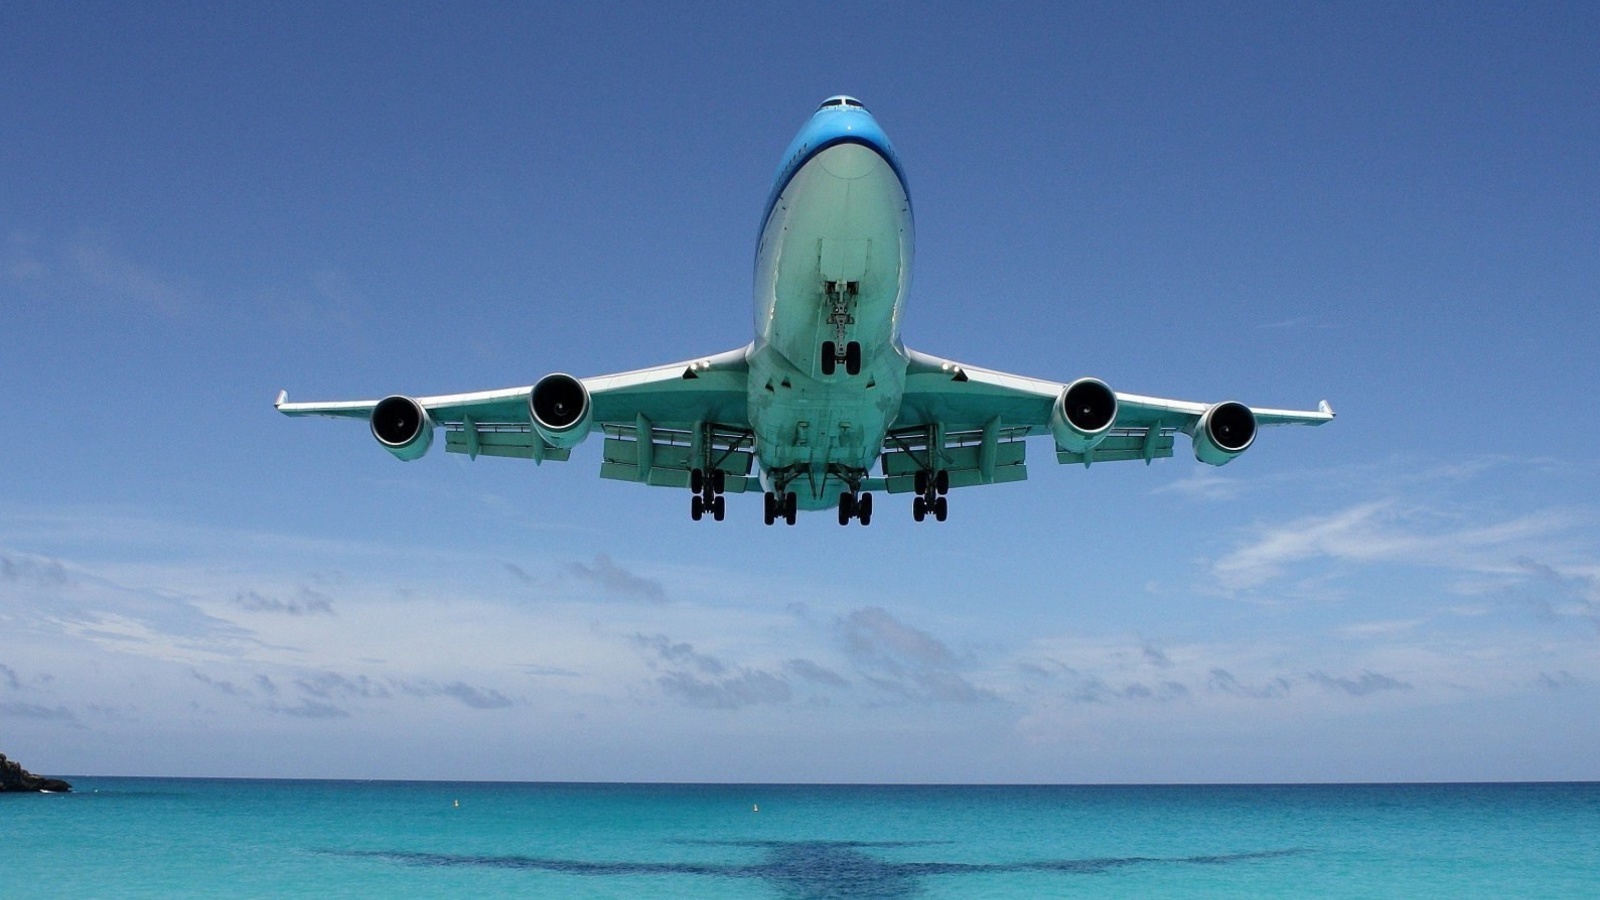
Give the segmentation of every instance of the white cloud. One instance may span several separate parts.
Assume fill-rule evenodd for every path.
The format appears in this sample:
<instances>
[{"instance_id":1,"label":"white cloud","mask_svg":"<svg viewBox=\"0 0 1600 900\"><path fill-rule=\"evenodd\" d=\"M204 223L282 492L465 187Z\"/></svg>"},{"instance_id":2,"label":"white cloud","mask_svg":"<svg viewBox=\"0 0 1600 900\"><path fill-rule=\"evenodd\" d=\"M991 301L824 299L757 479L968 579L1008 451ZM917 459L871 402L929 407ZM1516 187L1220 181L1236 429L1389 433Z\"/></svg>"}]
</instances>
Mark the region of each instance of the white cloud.
<instances>
[{"instance_id":1,"label":"white cloud","mask_svg":"<svg viewBox=\"0 0 1600 900\"><path fill-rule=\"evenodd\" d=\"M1242 491L1244 486L1239 480L1230 478L1217 473L1214 467L1204 466L1194 466L1186 475L1153 489L1152 494L1172 493L1192 499L1214 501L1235 499Z\"/></svg>"},{"instance_id":2,"label":"white cloud","mask_svg":"<svg viewBox=\"0 0 1600 900\"><path fill-rule=\"evenodd\" d=\"M1260 587L1280 577L1294 564L1320 560L1358 564L1399 563L1478 573L1505 573L1517 571L1516 558L1531 546L1530 541L1560 532L1571 524L1570 517L1558 511L1548 511L1484 525L1461 527L1419 508L1405 508L1396 501L1362 502L1329 514L1304 517L1284 524L1264 527L1250 541L1221 557L1212 566L1212 573L1223 588L1238 591Z\"/></svg>"}]
</instances>

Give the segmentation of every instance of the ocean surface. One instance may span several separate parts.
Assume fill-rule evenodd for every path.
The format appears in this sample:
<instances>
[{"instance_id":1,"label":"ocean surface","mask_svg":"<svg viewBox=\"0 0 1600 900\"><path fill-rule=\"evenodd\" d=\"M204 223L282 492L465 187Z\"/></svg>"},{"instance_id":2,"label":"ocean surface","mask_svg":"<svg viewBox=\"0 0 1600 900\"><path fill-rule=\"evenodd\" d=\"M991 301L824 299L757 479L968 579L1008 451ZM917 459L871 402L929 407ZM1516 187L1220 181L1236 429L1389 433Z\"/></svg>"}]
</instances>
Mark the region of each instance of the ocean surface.
<instances>
[{"instance_id":1,"label":"ocean surface","mask_svg":"<svg viewBox=\"0 0 1600 900\"><path fill-rule=\"evenodd\" d=\"M240 897L661 898L1011 898L1051 897L1600 898L1600 784L1247 786L918 786L640 785L78 778L67 795L0 795L0 898Z\"/></svg>"}]
</instances>

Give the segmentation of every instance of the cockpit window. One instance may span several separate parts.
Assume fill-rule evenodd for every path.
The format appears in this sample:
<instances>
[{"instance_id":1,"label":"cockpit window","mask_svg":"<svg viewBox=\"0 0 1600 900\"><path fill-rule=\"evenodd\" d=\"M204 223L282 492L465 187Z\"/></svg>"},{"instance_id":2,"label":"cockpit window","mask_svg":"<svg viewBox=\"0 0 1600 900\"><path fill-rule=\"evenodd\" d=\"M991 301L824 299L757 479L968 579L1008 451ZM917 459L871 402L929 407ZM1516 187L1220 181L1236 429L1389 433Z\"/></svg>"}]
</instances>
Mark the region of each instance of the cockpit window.
<instances>
[{"instance_id":1,"label":"cockpit window","mask_svg":"<svg viewBox=\"0 0 1600 900\"><path fill-rule=\"evenodd\" d=\"M853 98L842 96L836 96L826 100L819 106L819 110L840 107L846 107L856 109L865 109L864 105L859 101Z\"/></svg>"}]
</instances>

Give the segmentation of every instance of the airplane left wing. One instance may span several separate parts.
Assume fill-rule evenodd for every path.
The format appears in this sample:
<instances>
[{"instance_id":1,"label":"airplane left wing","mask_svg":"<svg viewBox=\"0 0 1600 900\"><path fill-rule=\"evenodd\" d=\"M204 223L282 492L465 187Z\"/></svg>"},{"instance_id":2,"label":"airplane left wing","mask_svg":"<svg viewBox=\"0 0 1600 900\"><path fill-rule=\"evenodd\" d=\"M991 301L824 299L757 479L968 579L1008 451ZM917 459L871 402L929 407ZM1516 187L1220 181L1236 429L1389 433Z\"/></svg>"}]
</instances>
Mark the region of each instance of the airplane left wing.
<instances>
[{"instance_id":1,"label":"airplane left wing","mask_svg":"<svg viewBox=\"0 0 1600 900\"><path fill-rule=\"evenodd\" d=\"M911 491L918 472L946 471L950 487L1016 481L1026 478L1024 437L1049 434L1055 439L1058 462L1088 465L1099 462L1171 457L1176 433L1189 434L1199 461L1221 466L1251 446L1259 426L1296 424L1319 425L1335 418L1326 400L1315 411L1254 409L1233 401L1207 404L1115 392L1098 379L1084 378L1065 384L970 366L916 351L907 351L909 365L900 413L886 443L883 461L887 491Z\"/></svg>"},{"instance_id":2,"label":"airplane left wing","mask_svg":"<svg viewBox=\"0 0 1600 900\"><path fill-rule=\"evenodd\" d=\"M747 347L699 359L622 373L580 379L555 373L532 385L479 392L421 397L395 395L378 400L291 403L282 391L274 405L282 415L366 418L377 441L401 460L417 459L429 450L436 429L444 428L447 452L525 458L538 462L569 459L571 449L595 430L606 434L602 476L659 485L687 486L691 468L727 471L729 492L751 488L752 441L747 418Z\"/></svg>"}]
</instances>

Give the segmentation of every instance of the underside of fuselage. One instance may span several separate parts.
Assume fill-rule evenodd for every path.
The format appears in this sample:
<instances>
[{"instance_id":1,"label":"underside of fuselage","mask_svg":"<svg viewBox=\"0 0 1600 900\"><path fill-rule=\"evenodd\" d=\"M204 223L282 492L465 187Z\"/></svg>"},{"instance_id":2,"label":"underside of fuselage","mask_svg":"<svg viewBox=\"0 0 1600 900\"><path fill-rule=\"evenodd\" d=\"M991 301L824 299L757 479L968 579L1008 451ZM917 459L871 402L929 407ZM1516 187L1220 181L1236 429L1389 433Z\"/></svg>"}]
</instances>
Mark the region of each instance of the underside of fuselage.
<instances>
[{"instance_id":1,"label":"underside of fuselage","mask_svg":"<svg viewBox=\"0 0 1600 900\"><path fill-rule=\"evenodd\" d=\"M769 202L756 255L754 293L756 334L749 358L748 409L757 457L768 491L795 494L799 509L828 508L861 490L901 407L907 361L898 339L914 251L910 199L888 141L864 109L822 109L798 136Z\"/></svg>"}]
</instances>

